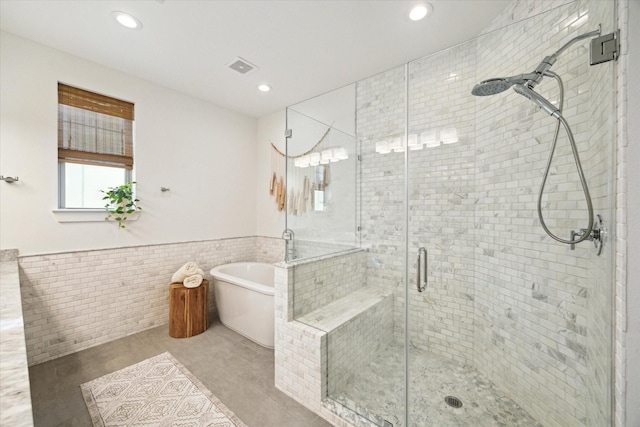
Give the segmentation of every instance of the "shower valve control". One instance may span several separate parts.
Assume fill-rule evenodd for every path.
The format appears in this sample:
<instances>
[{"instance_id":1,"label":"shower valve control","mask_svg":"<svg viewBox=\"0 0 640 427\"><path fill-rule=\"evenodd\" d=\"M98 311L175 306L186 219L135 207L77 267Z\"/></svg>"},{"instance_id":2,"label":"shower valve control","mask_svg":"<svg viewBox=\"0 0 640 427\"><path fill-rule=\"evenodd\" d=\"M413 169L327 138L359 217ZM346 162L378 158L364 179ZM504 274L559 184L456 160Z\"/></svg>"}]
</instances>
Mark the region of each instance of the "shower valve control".
<instances>
[{"instance_id":1,"label":"shower valve control","mask_svg":"<svg viewBox=\"0 0 640 427\"><path fill-rule=\"evenodd\" d=\"M284 239L286 241L290 241L294 239L294 233L290 228L289 230L288 228L284 230L282 234L282 239Z\"/></svg>"},{"instance_id":2,"label":"shower valve control","mask_svg":"<svg viewBox=\"0 0 640 427\"><path fill-rule=\"evenodd\" d=\"M603 223L602 217L599 214L595 216L598 218L595 220L591 231L589 236L585 240L593 241L597 256L601 255L603 249L606 230ZM570 238L571 240L575 240L583 236L588 230L583 228L578 231L574 230L571 231ZM575 244L570 244L571 250L575 250Z\"/></svg>"}]
</instances>

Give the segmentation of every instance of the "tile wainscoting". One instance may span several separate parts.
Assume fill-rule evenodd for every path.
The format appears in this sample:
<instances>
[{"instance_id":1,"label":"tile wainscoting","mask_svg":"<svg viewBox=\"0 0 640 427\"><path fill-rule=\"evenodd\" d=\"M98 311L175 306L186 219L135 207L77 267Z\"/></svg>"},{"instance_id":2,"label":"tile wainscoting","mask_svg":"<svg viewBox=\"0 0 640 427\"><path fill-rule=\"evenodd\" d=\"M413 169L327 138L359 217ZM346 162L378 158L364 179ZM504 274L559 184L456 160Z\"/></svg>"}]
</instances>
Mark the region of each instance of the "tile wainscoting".
<instances>
[{"instance_id":1,"label":"tile wainscoting","mask_svg":"<svg viewBox=\"0 0 640 427\"><path fill-rule=\"evenodd\" d=\"M209 270L218 265L240 261L277 262L284 258L284 246L281 239L252 236L215 240L71 252L19 257L20 277L27 353L29 366L44 362L164 324L168 322L168 287L173 273L186 262L195 261L209 279ZM209 305L210 313L216 309L211 291Z\"/></svg>"}]
</instances>

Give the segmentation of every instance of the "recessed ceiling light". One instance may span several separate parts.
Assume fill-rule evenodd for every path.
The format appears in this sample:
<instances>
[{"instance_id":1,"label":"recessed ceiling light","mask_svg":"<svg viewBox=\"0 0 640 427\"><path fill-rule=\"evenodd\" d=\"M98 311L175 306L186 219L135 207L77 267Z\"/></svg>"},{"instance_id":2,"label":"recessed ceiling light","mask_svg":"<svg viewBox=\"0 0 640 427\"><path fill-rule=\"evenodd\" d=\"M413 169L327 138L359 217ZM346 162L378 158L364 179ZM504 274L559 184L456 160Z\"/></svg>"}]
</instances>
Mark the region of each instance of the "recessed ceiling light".
<instances>
[{"instance_id":1,"label":"recessed ceiling light","mask_svg":"<svg viewBox=\"0 0 640 427\"><path fill-rule=\"evenodd\" d=\"M259 85L258 86L258 90L262 92L268 92L272 90L272 88L270 85L266 84L261 84Z\"/></svg>"},{"instance_id":2,"label":"recessed ceiling light","mask_svg":"<svg viewBox=\"0 0 640 427\"><path fill-rule=\"evenodd\" d=\"M409 18L413 21L417 21L421 20L431 13L433 9L432 5L429 3L421 3L416 5L410 10L409 14Z\"/></svg>"},{"instance_id":3,"label":"recessed ceiling light","mask_svg":"<svg viewBox=\"0 0 640 427\"><path fill-rule=\"evenodd\" d=\"M142 22L135 17L127 13L118 11L111 12L112 14L117 21L119 23L123 26L130 29L142 29Z\"/></svg>"}]
</instances>

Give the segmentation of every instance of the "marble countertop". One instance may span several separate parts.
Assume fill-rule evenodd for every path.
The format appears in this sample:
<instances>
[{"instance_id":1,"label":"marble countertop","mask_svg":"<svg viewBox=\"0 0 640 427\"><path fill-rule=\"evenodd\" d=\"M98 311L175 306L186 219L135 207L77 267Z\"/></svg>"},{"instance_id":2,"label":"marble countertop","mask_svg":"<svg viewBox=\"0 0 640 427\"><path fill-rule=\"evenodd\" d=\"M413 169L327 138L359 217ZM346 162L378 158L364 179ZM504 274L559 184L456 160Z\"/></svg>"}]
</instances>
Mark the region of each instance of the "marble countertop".
<instances>
[{"instance_id":1,"label":"marble countertop","mask_svg":"<svg viewBox=\"0 0 640 427\"><path fill-rule=\"evenodd\" d=\"M0 425L20 427L25 426L33 426L33 420L31 403L30 388L22 312L20 288L17 255L17 251L3 250L0 253Z\"/></svg>"}]
</instances>

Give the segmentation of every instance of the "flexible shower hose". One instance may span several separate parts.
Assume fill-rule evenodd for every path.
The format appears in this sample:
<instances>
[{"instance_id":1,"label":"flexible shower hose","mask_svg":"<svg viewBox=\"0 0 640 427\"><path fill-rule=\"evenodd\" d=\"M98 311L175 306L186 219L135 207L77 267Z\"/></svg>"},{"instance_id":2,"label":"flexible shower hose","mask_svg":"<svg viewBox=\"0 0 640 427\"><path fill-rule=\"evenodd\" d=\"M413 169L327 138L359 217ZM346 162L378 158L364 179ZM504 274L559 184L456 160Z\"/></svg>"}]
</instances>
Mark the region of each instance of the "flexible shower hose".
<instances>
[{"instance_id":1,"label":"flexible shower hose","mask_svg":"<svg viewBox=\"0 0 640 427\"><path fill-rule=\"evenodd\" d=\"M559 100L559 114L549 155L540 188L537 203L537 210L539 219L542 227L549 236L558 242L571 245L579 243L589 238L592 232L594 221L594 216L592 202L586 180L584 175L573 135L569 125L562 115L564 96L564 92L563 83L559 75L548 70L545 75L555 78L558 83L560 93ZM577 170L580 180L587 205L588 211L588 225L581 234L579 234L577 239L563 239L553 234L547 226L544 220L542 212L542 197L557 143L561 123L564 126L570 143Z\"/></svg>"}]
</instances>

